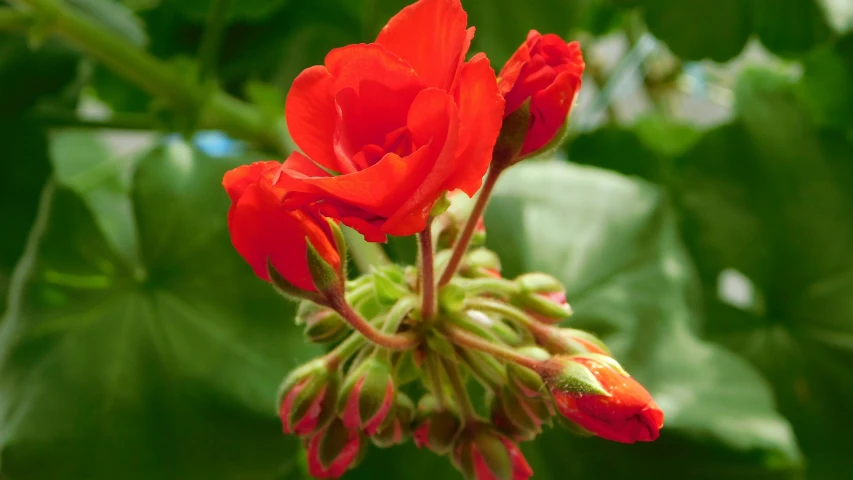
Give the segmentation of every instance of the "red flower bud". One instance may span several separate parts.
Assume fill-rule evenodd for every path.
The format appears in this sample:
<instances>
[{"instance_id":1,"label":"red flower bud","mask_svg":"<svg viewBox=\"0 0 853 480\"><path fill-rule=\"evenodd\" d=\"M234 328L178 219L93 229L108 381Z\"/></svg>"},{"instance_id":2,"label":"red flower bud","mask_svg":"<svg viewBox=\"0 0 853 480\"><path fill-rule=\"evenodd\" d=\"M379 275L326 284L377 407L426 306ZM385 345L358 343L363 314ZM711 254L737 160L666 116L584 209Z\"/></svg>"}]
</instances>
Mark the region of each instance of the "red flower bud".
<instances>
[{"instance_id":1,"label":"red flower bud","mask_svg":"<svg viewBox=\"0 0 853 480\"><path fill-rule=\"evenodd\" d=\"M426 448L440 455L445 454L449 452L460 430L461 422L457 413L449 410L442 409L432 395L426 395L419 401L413 436L414 442L418 448Z\"/></svg>"},{"instance_id":2,"label":"red flower bud","mask_svg":"<svg viewBox=\"0 0 853 480\"><path fill-rule=\"evenodd\" d=\"M616 361L608 357L590 354L585 356L556 356L542 364L540 371L553 396L556 405L562 415L589 431L603 438L624 443L633 443L637 441L652 441L658 438L660 429L663 425L664 415L645 388L627 374Z\"/></svg>"},{"instance_id":3,"label":"red flower bud","mask_svg":"<svg viewBox=\"0 0 853 480\"><path fill-rule=\"evenodd\" d=\"M363 435L356 430L346 428L340 420L335 419L328 427L310 438L307 443L307 460L309 474L315 478L338 478L357 463L367 447L367 442Z\"/></svg>"},{"instance_id":4,"label":"red flower bud","mask_svg":"<svg viewBox=\"0 0 853 480\"><path fill-rule=\"evenodd\" d=\"M371 356L349 373L342 387L338 405L338 409L345 426L351 429L360 429L369 435L375 434L380 426L389 414L394 404L395 392L393 377L387 361L376 356Z\"/></svg>"},{"instance_id":5,"label":"red flower bud","mask_svg":"<svg viewBox=\"0 0 853 480\"><path fill-rule=\"evenodd\" d=\"M297 289L308 291L317 290L309 268L308 255L308 241L313 247L319 256L334 269L341 269L341 257L336 245L334 234L327 220L309 206L294 210L283 207L281 201L286 192L282 189L273 186L273 178L281 165L277 162L270 161L241 166L224 174L223 185L232 202L228 217L228 226L234 247L253 269L256 275L266 281L272 281L267 270L270 264L287 282Z\"/></svg>"},{"instance_id":6,"label":"red flower bud","mask_svg":"<svg viewBox=\"0 0 853 480\"><path fill-rule=\"evenodd\" d=\"M372 442L381 448L384 448L399 444L405 441L411 433L411 427L415 414L415 407L411 399L403 393L398 393L396 399L393 414L388 416L382 424L376 434L371 437Z\"/></svg>"},{"instance_id":7,"label":"red flower bud","mask_svg":"<svg viewBox=\"0 0 853 480\"><path fill-rule=\"evenodd\" d=\"M467 427L454 446L454 464L468 480L528 480L533 474L532 470L517 446L506 437L494 431L489 425L478 423Z\"/></svg>"},{"instance_id":8,"label":"red flower bud","mask_svg":"<svg viewBox=\"0 0 853 480\"><path fill-rule=\"evenodd\" d=\"M521 45L503 67L499 75L499 88L506 101L504 116L505 119L529 102L529 118L528 127L518 157L522 158L536 152L551 143L564 126L581 85L581 78L585 67L579 43L575 42L567 43L558 36L553 34L542 35L535 30L531 30L525 43Z\"/></svg>"},{"instance_id":9,"label":"red flower bud","mask_svg":"<svg viewBox=\"0 0 853 480\"><path fill-rule=\"evenodd\" d=\"M282 383L279 390L279 412L284 434L309 435L325 427L335 416L335 404L337 389L337 381L336 374L328 369L327 365L321 358L308 363L294 370Z\"/></svg>"}]
</instances>

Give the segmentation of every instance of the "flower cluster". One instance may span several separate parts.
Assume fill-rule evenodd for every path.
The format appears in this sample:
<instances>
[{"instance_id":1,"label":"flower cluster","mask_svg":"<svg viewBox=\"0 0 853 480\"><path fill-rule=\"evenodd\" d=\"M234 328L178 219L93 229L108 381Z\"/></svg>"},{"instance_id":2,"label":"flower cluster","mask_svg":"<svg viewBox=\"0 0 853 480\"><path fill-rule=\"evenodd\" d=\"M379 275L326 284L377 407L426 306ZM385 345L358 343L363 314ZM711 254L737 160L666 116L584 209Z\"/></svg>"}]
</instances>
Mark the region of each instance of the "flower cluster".
<instances>
[{"instance_id":1,"label":"flower cluster","mask_svg":"<svg viewBox=\"0 0 853 480\"><path fill-rule=\"evenodd\" d=\"M558 326L573 313L560 281L544 273L527 273L510 280L501 275L500 258L484 247L486 230L481 216L499 174L517 162L559 145L585 69L578 43L533 31L496 76L485 54L467 55L474 33L459 0L420 0L397 13L372 43L342 47L327 54L324 65L308 68L295 79L284 110L290 134L300 149L282 163L267 160L228 171L222 183L232 202L227 221L234 247L260 277L285 296L301 301L296 318L309 341L331 345L329 352L295 369L281 384L278 411L284 433L301 436L307 452L309 473L318 478L337 478L357 464L370 444L384 449L411 439L417 446L448 457L466 478L524 480L533 474L517 444L534 439L555 418L573 431L625 443L656 440L664 417L647 391L612 358L605 344L587 332ZM351 280L346 270L348 252L340 224L360 232L368 242L384 242L388 236L417 235L420 248L418 266L376 265L371 271ZM471 398L468 383L479 382L487 394L482 398Z\"/></svg>"}]
</instances>

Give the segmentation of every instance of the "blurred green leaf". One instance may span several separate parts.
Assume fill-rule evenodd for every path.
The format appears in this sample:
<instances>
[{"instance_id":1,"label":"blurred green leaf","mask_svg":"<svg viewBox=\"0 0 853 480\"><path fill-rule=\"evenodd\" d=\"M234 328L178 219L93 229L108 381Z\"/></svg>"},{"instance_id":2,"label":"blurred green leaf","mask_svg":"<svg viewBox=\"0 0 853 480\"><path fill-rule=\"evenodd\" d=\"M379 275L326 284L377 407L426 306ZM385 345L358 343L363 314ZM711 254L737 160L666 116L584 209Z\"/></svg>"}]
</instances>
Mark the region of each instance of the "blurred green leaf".
<instances>
[{"instance_id":1,"label":"blurred green leaf","mask_svg":"<svg viewBox=\"0 0 853 480\"><path fill-rule=\"evenodd\" d=\"M566 285L568 298L576 313L569 324L603 335L620 361L650 390L667 415L662 442L644 446L633 460L603 461L593 470L583 454L570 460L579 478L593 473L603 478L661 478L667 471L683 478L714 478L715 472L749 478L757 472L787 478L799 470L799 453L790 426L775 410L770 388L752 366L731 352L698 339L701 317L700 286L678 237L670 206L657 188L644 182L631 180L601 170L555 162L531 163L517 166L500 181L486 219L490 243L502 257L506 277L526 271L543 271L558 276ZM572 452L576 444L566 432L540 441L543 448L540 461L555 478L566 478L560 466L568 461L557 452ZM682 449L707 449L708 455L698 455L685 476L682 462L670 462L672 445ZM624 446L598 450L603 442L593 447L600 452L625 450ZM539 441L530 450L539 451ZM718 465L719 458L729 459Z\"/></svg>"},{"instance_id":2,"label":"blurred green leaf","mask_svg":"<svg viewBox=\"0 0 853 480\"><path fill-rule=\"evenodd\" d=\"M834 45L821 47L804 59L805 72L798 87L801 101L810 111L817 125L843 129L853 125L853 35L849 35Z\"/></svg>"},{"instance_id":3,"label":"blurred green leaf","mask_svg":"<svg viewBox=\"0 0 853 480\"><path fill-rule=\"evenodd\" d=\"M146 278L130 272L101 232L86 201L69 189L51 182L41 205L25 259L16 270L10 297L13 302L0 327L0 404L2 476L12 479L82 478L91 479L280 479L296 472L297 439L281 436L274 408L276 385L287 370L317 351L303 342L291 319L295 309L255 276L230 245L226 225L228 200L219 184L224 171L242 159L208 159L181 142L172 142L141 161L134 179L132 196Z\"/></svg>"},{"instance_id":4,"label":"blurred green leaf","mask_svg":"<svg viewBox=\"0 0 853 480\"><path fill-rule=\"evenodd\" d=\"M727 61L740 53L752 33L756 34L767 49L778 55L788 56L803 54L829 39L831 31L825 13L815 2L820 0L694 0L689 2L678 0L638 0L634 2L623 2L630 6L635 2L642 7L649 30L657 37L664 41L673 53L684 58L697 60L707 58L720 62Z\"/></svg>"},{"instance_id":5,"label":"blurred green leaf","mask_svg":"<svg viewBox=\"0 0 853 480\"><path fill-rule=\"evenodd\" d=\"M3 220L3 235L0 235L0 314L6 310L7 293L11 274L21 255L35 216L41 192L49 174L47 140L45 130L31 122L11 121L0 121L0 144L4 145L4 160L0 162L0 216Z\"/></svg>"},{"instance_id":6,"label":"blurred green leaf","mask_svg":"<svg viewBox=\"0 0 853 480\"><path fill-rule=\"evenodd\" d=\"M752 0L753 8L753 27L763 45L769 50L778 55L788 56L802 54L807 52L816 45L828 40L831 32L823 12L816 3L817 0Z\"/></svg>"},{"instance_id":7,"label":"blurred green leaf","mask_svg":"<svg viewBox=\"0 0 853 480\"><path fill-rule=\"evenodd\" d=\"M30 48L23 39L0 34L0 121L7 119L17 119L40 99L44 97L58 94L74 79L78 58L67 48L55 42L48 42L35 49Z\"/></svg>"},{"instance_id":8,"label":"blurred green leaf","mask_svg":"<svg viewBox=\"0 0 853 480\"><path fill-rule=\"evenodd\" d=\"M680 0L641 0L645 13L646 22L650 31L657 37L665 42L672 52L687 59L698 59L709 58L716 61L725 61L737 55L742 49L750 34L750 0L694 0L689 2Z\"/></svg>"},{"instance_id":9,"label":"blurred green leaf","mask_svg":"<svg viewBox=\"0 0 853 480\"><path fill-rule=\"evenodd\" d=\"M682 159L683 232L703 280L708 316L708 331L717 339L742 353L760 368L774 385L781 410L792 422L809 466L810 478L838 478L839 472L853 471L853 459L849 456L846 417L853 406L853 379L848 368L853 362L853 254L853 146L842 133L815 128L805 108L798 102L794 82L771 71L747 71L736 88L739 122L714 131Z\"/></svg>"},{"instance_id":10,"label":"blurred green leaf","mask_svg":"<svg viewBox=\"0 0 853 480\"><path fill-rule=\"evenodd\" d=\"M228 0L230 3L228 13L229 19L236 20L261 20L268 16L285 5L288 0ZM215 2L220 0L161 0L161 3L169 6L184 15L193 20L205 20Z\"/></svg>"},{"instance_id":11,"label":"blurred green leaf","mask_svg":"<svg viewBox=\"0 0 853 480\"><path fill-rule=\"evenodd\" d=\"M116 158L95 132L67 130L54 133L50 147L54 176L58 185L70 189L84 201L110 248L137 275L145 275L139 256L138 236L132 202L130 196L130 181L135 163L134 158Z\"/></svg>"}]
</instances>

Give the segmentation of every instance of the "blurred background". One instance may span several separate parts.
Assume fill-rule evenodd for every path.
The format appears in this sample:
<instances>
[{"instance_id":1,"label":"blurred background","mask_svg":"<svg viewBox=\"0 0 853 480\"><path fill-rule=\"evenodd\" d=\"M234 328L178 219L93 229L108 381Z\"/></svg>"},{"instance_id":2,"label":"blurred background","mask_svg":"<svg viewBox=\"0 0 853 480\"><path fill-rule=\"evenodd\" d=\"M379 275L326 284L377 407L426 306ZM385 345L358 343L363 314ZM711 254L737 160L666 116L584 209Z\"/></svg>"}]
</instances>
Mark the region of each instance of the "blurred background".
<instances>
[{"instance_id":1,"label":"blurred background","mask_svg":"<svg viewBox=\"0 0 853 480\"><path fill-rule=\"evenodd\" d=\"M622 445L553 429L522 447L539 479L803 479L853 479L853 0L462 0L477 31L472 52L486 51L497 71L531 28L581 41L588 67L567 143L554 157L527 161L503 177L486 219L490 245L502 255L505 276L538 269L563 279L576 314L570 322L603 336L618 358L653 394L667 416L662 438L652 444ZM307 478L298 440L282 436L274 408L277 383L288 370L318 352L292 323L293 307L252 274L229 244L225 221L228 201L219 183L225 169L261 158L283 158L292 148L281 117L287 88L295 76L337 46L370 41L406 0L0 0L0 307L0 479L192 479L277 480ZM372 450L349 478L458 478L447 460L409 446ZM411 258L411 244L395 239L385 249L399 262Z\"/></svg>"}]
</instances>

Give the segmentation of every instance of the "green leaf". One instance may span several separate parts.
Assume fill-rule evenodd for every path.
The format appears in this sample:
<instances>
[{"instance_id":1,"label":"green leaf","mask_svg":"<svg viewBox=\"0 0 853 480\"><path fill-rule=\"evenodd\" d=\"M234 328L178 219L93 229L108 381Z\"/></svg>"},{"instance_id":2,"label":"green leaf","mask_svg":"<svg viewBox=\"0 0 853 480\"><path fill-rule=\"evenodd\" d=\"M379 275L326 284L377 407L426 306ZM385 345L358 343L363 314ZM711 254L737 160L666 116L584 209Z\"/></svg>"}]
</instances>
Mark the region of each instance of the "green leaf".
<instances>
[{"instance_id":1,"label":"green leaf","mask_svg":"<svg viewBox=\"0 0 853 480\"><path fill-rule=\"evenodd\" d=\"M130 193L130 182L136 158L116 158L98 135L89 131L66 130L55 133L52 138L50 147L54 176L58 185L70 189L83 199L109 246L137 275L145 275L139 256L138 236Z\"/></svg>"},{"instance_id":2,"label":"green leaf","mask_svg":"<svg viewBox=\"0 0 853 480\"><path fill-rule=\"evenodd\" d=\"M84 198L54 182L48 185L24 259L16 269L10 297L12 304L0 326L0 407L2 470L3 478L170 479L264 479L285 477L298 468L297 439L282 437L275 413L276 386L287 371L316 352L316 348L305 344L292 321L295 306L278 297L269 285L257 278L230 245L226 224L228 200L219 183L225 170L243 160L208 158L175 141L142 160L133 180L132 199L146 277L140 278L130 271L103 234Z\"/></svg>"},{"instance_id":3,"label":"green leaf","mask_svg":"<svg viewBox=\"0 0 853 480\"><path fill-rule=\"evenodd\" d=\"M234 20L261 20L268 16L285 5L288 0L228 0L230 3L228 13L228 18ZM214 2L223 0L162 0L162 3L169 6L192 20L205 20L213 6Z\"/></svg>"},{"instance_id":4,"label":"green leaf","mask_svg":"<svg viewBox=\"0 0 853 480\"><path fill-rule=\"evenodd\" d=\"M821 47L805 58L803 62L805 71L798 89L800 100L812 114L813 120L817 125L843 129L853 125L853 35L849 35L835 45Z\"/></svg>"},{"instance_id":5,"label":"green leaf","mask_svg":"<svg viewBox=\"0 0 853 480\"><path fill-rule=\"evenodd\" d=\"M49 174L49 169L46 131L30 122L12 121L0 121L0 144L4 145L4 153L5 161L0 162L0 216L3 220L3 235L0 235L0 314L5 311L7 295L11 274L23 251L38 206L40 194Z\"/></svg>"},{"instance_id":6,"label":"green leaf","mask_svg":"<svg viewBox=\"0 0 853 480\"><path fill-rule=\"evenodd\" d=\"M649 29L655 36L664 41L672 52L686 59L702 59L707 58L721 62L731 59L741 51L747 40L751 31L750 18L750 0L693 0L688 2L680 0L642 0L642 4L645 8L645 18Z\"/></svg>"},{"instance_id":7,"label":"green leaf","mask_svg":"<svg viewBox=\"0 0 853 480\"><path fill-rule=\"evenodd\" d=\"M683 182L681 196L684 235L704 283L709 332L718 340L745 354L773 382L781 411L791 420L807 461L810 478L836 478L839 472L853 469L846 442L847 422L841 421L853 405L853 378L848 370L853 361L853 257L850 253L853 237L853 144L841 133L816 128L796 95L796 85L789 79L772 72L755 70L746 72L735 87L739 122L714 131L681 160Z\"/></svg>"},{"instance_id":8,"label":"green leaf","mask_svg":"<svg viewBox=\"0 0 853 480\"><path fill-rule=\"evenodd\" d=\"M817 0L752 0L753 8L753 27L763 45L769 50L779 55L788 56L798 55L808 52L812 47L829 39L831 30L822 11L816 3Z\"/></svg>"},{"instance_id":9,"label":"green leaf","mask_svg":"<svg viewBox=\"0 0 853 480\"><path fill-rule=\"evenodd\" d=\"M543 271L557 276L567 286L567 296L576 313L566 324L602 335L618 360L649 389L667 416L661 441L639 447L643 453L598 465L581 454L572 457L573 470L606 478L618 478L626 472L636 472L630 478L661 478L661 471L683 476L683 462L670 462L672 449L701 452L690 466L691 478L711 478L720 467L740 472L737 478L748 478L757 472L785 478L796 473L801 459L789 424L775 410L771 390L756 370L735 354L701 340L697 334L702 317L698 300L699 286L690 261L679 240L670 206L658 189L642 181L634 181L601 170L556 162L532 163L516 166L500 181L486 218L491 243L504 262L504 274L509 277L525 271ZM538 455L537 463L554 478L565 478L563 453L578 447L567 433L554 433L530 447ZM580 449L600 458L603 452L623 452L624 446L604 447L595 441Z\"/></svg>"},{"instance_id":10,"label":"green leaf","mask_svg":"<svg viewBox=\"0 0 853 480\"><path fill-rule=\"evenodd\" d=\"M74 79L77 62L77 57L67 48L57 43L50 41L35 49L31 49L22 38L0 35L0 120L11 119L16 120L43 97L57 94Z\"/></svg>"}]
</instances>

